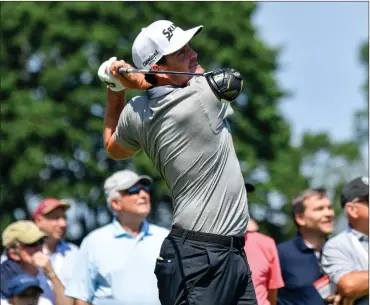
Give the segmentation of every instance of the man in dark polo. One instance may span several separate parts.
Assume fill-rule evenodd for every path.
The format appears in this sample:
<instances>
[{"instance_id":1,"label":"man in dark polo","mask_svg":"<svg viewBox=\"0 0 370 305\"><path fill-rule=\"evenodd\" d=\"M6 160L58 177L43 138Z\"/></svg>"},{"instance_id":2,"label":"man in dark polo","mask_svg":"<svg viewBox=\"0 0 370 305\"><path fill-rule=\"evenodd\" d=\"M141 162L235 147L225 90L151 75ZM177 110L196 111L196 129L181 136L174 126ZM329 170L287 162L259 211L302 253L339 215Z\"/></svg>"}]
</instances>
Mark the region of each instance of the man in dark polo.
<instances>
[{"instance_id":1,"label":"man in dark polo","mask_svg":"<svg viewBox=\"0 0 370 305\"><path fill-rule=\"evenodd\" d=\"M333 232L334 218L334 212L324 189L308 189L303 191L294 198L292 204L292 212L294 220L298 230L297 236L290 240L278 245L278 252L282 274L285 286L278 290L278 305L313 305L338 304L339 300L339 296L335 296L330 289L330 286L328 278L321 266L322 248L328 237Z\"/></svg>"}]
</instances>

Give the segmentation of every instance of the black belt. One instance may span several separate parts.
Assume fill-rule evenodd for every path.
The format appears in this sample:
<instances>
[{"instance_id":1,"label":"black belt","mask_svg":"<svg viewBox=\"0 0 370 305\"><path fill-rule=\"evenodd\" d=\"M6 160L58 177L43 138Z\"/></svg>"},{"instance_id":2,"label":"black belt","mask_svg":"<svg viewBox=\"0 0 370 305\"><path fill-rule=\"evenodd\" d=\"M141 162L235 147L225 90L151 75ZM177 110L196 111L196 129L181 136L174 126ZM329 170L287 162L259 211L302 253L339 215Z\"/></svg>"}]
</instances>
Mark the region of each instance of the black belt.
<instances>
[{"instance_id":1,"label":"black belt","mask_svg":"<svg viewBox=\"0 0 370 305\"><path fill-rule=\"evenodd\" d=\"M171 236L187 239L189 240L202 242L219 244L220 245L234 247L240 249L244 247L245 243L245 238L242 236L224 236L215 234L199 232L191 231L182 229L178 227L172 227L172 228L169 234Z\"/></svg>"}]
</instances>

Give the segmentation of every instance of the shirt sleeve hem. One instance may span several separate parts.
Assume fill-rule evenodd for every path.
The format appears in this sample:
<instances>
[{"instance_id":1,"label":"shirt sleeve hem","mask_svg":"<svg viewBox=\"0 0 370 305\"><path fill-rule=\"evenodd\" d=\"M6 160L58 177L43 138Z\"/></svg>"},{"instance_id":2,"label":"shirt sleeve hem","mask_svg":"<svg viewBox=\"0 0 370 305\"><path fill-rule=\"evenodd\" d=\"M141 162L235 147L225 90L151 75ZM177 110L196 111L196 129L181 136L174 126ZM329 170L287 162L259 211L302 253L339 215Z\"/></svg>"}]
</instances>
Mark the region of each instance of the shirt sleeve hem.
<instances>
[{"instance_id":1,"label":"shirt sleeve hem","mask_svg":"<svg viewBox=\"0 0 370 305\"><path fill-rule=\"evenodd\" d=\"M129 144L129 143L119 136L118 132L116 130L115 135L116 141L123 147L129 150L136 151L140 150L139 149L136 145Z\"/></svg>"}]
</instances>

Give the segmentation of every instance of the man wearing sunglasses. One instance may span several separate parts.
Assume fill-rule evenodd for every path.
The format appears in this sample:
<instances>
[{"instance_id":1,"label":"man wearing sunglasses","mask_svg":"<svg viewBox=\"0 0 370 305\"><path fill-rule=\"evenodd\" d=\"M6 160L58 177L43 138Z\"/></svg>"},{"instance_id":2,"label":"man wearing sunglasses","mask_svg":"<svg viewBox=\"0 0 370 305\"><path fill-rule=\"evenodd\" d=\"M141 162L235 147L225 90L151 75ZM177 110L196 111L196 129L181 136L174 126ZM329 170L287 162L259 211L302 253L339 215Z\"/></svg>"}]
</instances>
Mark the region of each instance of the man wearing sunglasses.
<instances>
[{"instance_id":1,"label":"man wearing sunglasses","mask_svg":"<svg viewBox=\"0 0 370 305\"><path fill-rule=\"evenodd\" d=\"M151 211L150 190L152 179L148 176L140 176L129 170L121 170L107 178L104 185L104 189L109 209L114 213L114 219L111 223L90 233L82 242L74 268L75 272L74 276L67 284L65 295L76 299L75 305L98 304L106 304L110 300L122 304L161 305L158 298L157 281L153 272L156 259L159 255L161 244L169 232L168 230L151 224L145 219Z\"/></svg>"},{"instance_id":2,"label":"man wearing sunglasses","mask_svg":"<svg viewBox=\"0 0 370 305\"><path fill-rule=\"evenodd\" d=\"M322 263L324 270L329 276L332 282L335 283L340 294L344 296L343 305L355 304L358 305L369 305L369 301L368 297L369 293L368 251L369 245L369 184L368 177L358 177L345 185L342 192L342 206L346 212L348 220L348 226L345 231L330 239L324 247Z\"/></svg>"},{"instance_id":3,"label":"man wearing sunglasses","mask_svg":"<svg viewBox=\"0 0 370 305\"><path fill-rule=\"evenodd\" d=\"M64 295L64 287L55 273L47 256L41 252L46 235L31 221L18 221L9 225L2 234L2 244L6 251L8 259L3 262L0 267L1 269L0 273L1 281L0 285L1 305L7 304L10 297L10 293L8 288L9 282L14 276L24 273L37 277L40 282L41 287L43 291L42 298L46 300L49 305L67 305L71 303Z\"/></svg>"}]
</instances>

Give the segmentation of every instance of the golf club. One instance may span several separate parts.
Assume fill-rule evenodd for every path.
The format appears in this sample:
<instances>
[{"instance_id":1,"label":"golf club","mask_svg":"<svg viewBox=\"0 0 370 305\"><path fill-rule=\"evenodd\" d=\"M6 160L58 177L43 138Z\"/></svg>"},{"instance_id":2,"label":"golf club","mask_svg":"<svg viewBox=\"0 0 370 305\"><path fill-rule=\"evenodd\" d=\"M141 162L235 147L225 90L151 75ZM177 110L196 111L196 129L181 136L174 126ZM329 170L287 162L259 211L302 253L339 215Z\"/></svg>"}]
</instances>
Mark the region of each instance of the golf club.
<instances>
[{"instance_id":1,"label":"golf club","mask_svg":"<svg viewBox=\"0 0 370 305\"><path fill-rule=\"evenodd\" d=\"M163 74L180 75L199 76L205 76L206 73L195 73L187 72L169 71L158 71L142 69L126 68L120 68L119 71L120 74L136 73L153 74Z\"/></svg>"}]
</instances>

